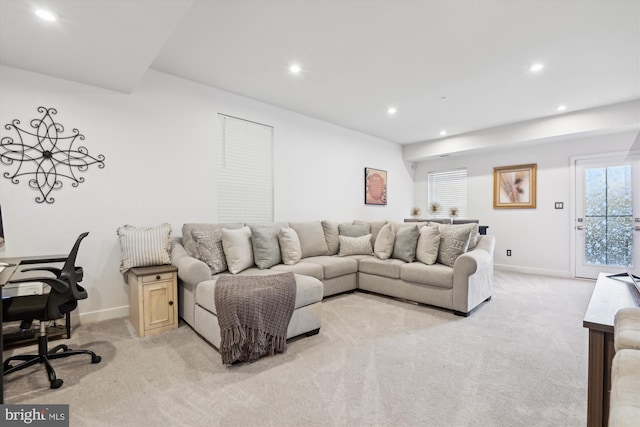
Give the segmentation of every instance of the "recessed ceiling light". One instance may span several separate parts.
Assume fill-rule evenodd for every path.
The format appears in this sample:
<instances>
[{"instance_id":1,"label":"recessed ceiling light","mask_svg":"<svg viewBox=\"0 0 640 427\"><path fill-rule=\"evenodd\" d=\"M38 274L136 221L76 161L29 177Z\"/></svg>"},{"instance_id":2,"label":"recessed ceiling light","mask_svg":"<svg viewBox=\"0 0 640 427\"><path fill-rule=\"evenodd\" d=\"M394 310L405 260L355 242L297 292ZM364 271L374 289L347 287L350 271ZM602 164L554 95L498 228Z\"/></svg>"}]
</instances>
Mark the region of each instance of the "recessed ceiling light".
<instances>
[{"instance_id":1,"label":"recessed ceiling light","mask_svg":"<svg viewBox=\"0 0 640 427\"><path fill-rule=\"evenodd\" d=\"M302 70L300 65L298 64L292 64L291 66L290 64L289 71L293 74L300 74L300 73Z\"/></svg>"},{"instance_id":2,"label":"recessed ceiling light","mask_svg":"<svg viewBox=\"0 0 640 427\"><path fill-rule=\"evenodd\" d=\"M387 111L389 115L394 115L398 112L397 111L396 107L389 107Z\"/></svg>"},{"instance_id":3,"label":"recessed ceiling light","mask_svg":"<svg viewBox=\"0 0 640 427\"><path fill-rule=\"evenodd\" d=\"M560 111L565 111L567 108L567 106L562 104L560 105L558 105L556 109L557 111L562 112Z\"/></svg>"},{"instance_id":4,"label":"recessed ceiling light","mask_svg":"<svg viewBox=\"0 0 640 427\"><path fill-rule=\"evenodd\" d=\"M41 19L48 22L54 22L57 20L57 16L53 13L47 10L43 9L39 9L34 11L35 14Z\"/></svg>"},{"instance_id":5,"label":"recessed ceiling light","mask_svg":"<svg viewBox=\"0 0 640 427\"><path fill-rule=\"evenodd\" d=\"M530 71L535 73L540 71L544 68L544 64L540 63L535 63L531 65L530 70Z\"/></svg>"},{"instance_id":6,"label":"recessed ceiling light","mask_svg":"<svg viewBox=\"0 0 640 427\"><path fill-rule=\"evenodd\" d=\"M445 130L441 130L439 134L441 135L439 136L445 136L447 135L447 131Z\"/></svg>"}]
</instances>

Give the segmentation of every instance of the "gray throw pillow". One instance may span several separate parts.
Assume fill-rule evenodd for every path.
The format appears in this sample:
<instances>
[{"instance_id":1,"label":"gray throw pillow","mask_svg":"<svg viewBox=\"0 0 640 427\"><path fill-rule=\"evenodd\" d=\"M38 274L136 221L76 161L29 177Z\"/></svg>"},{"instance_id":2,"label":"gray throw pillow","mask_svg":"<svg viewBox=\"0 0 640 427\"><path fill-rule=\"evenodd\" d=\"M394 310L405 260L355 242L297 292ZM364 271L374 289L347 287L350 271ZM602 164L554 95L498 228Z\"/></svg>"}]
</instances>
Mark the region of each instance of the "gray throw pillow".
<instances>
[{"instance_id":1,"label":"gray throw pillow","mask_svg":"<svg viewBox=\"0 0 640 427\"><path fill-rule=\"evenodd\" d=\"M338 223L333 222L325 220L324 219L321 223L328 248L328 255L334 255L338 253L339 247L339 240L338 238L339 234Z\"/></svg>"},{"instance_id":2,"label":"gray throw pillow","mask_svg":"<svg viewBox=\"0 0 640 427\"><path fill-rule=\"evenodd\" d=\"M255 265L256 264L259 269L267 269L277 264L281 263L281 255L278 237L279 228L275 228L274 226L267 226L261 227L251 226L251 238Z\"/></svg>"},{"instance_id":3,"label":"gray throw pillow","mask_svg":"<svg viewBox=\"0 0 640 427\"><path fill-rule=\"evenodd\" d=\"M436 262L438 255L440 243L440 233L437 226L428 226L421 228L416 251L416 256L417 260L425 264L430 265Z\"/></svg>"},{"instance_id":4,"label":"gray throw pillow","mask_svg":"<svg viewBox=\"0 0 640 427\"><path fill-rule=\"evenodd\" d=\"M397 230L396 233L392 258L403 260L410 263L415 260L417 243L420 234L418 226L412 226L410 227L403 227Z\"/></svg>"},{"instance_id":5,"label":"gray throw pillow","mask_svg":"<svg viewBox=\"0 0 640 427\"><path fill-rule=\"evenodd\" d=\"M208 265L213 275L227 270L227 265L222 244L222 229L204 230L194 229L190 231L196 246L196 257Z\"/></svg>"},{"instance_id":6,"label":"gray throw pillow","mask_svg":"<svg viewBox=\"0 0 640 427\"><path fill-rule=\"evenodd\" d=\"M367 234L371 234L371 225L367 223L368 224L339 224L339 235L343 236L352 237L358 237L363 236Z\"/></svg>"},{"instance_id":7,"label":"gray throw pillow","mask_svg":"<svg viewBox=\"0 0 640 427\"><path fill-rule=\"evenodd\" d=\"M340 235L339 238L340 243L339 256L356 255L372 255L371 240L371 234L365 234L367 235L356 237L352 237Z\"/></svg>"},{"instance_id":8,"label":"gray throw pillow","mask_svg":"<svg viewBox=\"0 0 640 427\"><path fill-rule=\"evenodd\" d=\"M464 225L444 225L440 224L438 228L441 234L440 245L438 252L437 262L452 267L453 266L457 258L468 250L472 229Z\"/></svg>"}]
</instances>

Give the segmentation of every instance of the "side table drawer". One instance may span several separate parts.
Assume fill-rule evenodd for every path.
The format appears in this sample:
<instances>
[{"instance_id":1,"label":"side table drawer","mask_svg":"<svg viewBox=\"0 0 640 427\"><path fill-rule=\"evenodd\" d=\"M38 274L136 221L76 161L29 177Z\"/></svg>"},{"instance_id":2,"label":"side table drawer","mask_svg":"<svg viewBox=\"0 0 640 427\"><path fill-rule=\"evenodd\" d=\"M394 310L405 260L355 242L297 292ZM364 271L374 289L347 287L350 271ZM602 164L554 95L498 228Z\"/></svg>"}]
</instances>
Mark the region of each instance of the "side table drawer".
<instances>
[{"instance_id":1,"label":"side table drawer","mask_svg":"<svg viewBox=\"0 0 640 427\"><path fill-rule=\"evenodd\" d=\"M157 281L163 281L172 280L173 276L173 273L161 273L159 274L151 274L142 276L142 279L143 283L147 283Z\"/></svg>"}]
</instances>

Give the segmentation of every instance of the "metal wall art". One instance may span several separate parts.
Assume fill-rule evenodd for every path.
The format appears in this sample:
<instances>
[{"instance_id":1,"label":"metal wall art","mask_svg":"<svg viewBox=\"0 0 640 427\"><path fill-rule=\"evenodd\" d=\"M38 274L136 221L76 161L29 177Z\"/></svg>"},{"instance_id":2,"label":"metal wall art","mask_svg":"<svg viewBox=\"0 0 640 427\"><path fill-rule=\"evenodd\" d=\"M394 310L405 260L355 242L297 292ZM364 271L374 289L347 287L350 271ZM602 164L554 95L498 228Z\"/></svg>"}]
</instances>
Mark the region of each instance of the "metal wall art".
<instances>
[{"instance_id":1,"label":"metal wall art","mask_svg":"<svg viewBox=\"0 0 640 427\"><path fill-rule=\"evenodd\" d=\"M19 128L20 121L16 119L4 126L8 130L14 130L17 134L16 139L8 136L0 139L0 163L15 168L14 172L4 172L3 176L15 184L19 184L19 178L25 177L29 178L28 185L33 189L39 191L40 195L35 198L35 202L52 204L56 201L50 195L53 190L60 190L63 186L63 180L69 180L74 188L84 181L84 177L77 176L77 172L85 172L90 165L97 164L99 168L104 168L105 155L91 156L84 146L74 146L78 140L82 141L86 138L75 127L70 134L64 135L64 128L61 124L54 121L53 116L58 112L53 108L38 107L37 111L43 116L30 120L30 126L34 130Z\"/></svg>"}]
</instances>

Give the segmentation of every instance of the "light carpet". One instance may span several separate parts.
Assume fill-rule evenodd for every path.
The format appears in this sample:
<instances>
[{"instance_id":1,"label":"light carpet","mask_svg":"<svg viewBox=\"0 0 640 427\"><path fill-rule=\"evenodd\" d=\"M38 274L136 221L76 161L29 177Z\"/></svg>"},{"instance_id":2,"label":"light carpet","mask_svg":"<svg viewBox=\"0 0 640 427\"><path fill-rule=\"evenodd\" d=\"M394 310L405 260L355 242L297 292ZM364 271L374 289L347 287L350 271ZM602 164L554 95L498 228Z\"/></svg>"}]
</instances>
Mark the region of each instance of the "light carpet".
<instances>
[{"instance_id":1,"label":"light carpet","mask_svg":"<svg viewBox=\"0 0 640 427\"><path fill-rule=\"evenodd\" d=\"M126 318L78 326L68 341L69 346L92 349L104 359L93 366L85 356L53 361L63 385L59 390L49 390L47 377L41 365L5 377L5 403L38 404L69 403L71 426L448 426L585 426L586 418L588 332L581 324L595 282L495 271L493 299L477 308L468 318L457 317L448 311L360 292L325 299L320 335L290 341L287 352L248 364L223 367L219 353L183 322L177 330L139 339ZM24 353L29 347L6 351L5 358L14 353Z\"/></svg>"}]
</instances>

